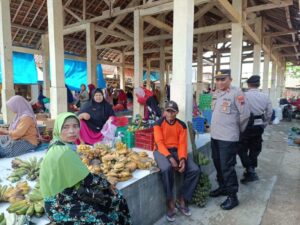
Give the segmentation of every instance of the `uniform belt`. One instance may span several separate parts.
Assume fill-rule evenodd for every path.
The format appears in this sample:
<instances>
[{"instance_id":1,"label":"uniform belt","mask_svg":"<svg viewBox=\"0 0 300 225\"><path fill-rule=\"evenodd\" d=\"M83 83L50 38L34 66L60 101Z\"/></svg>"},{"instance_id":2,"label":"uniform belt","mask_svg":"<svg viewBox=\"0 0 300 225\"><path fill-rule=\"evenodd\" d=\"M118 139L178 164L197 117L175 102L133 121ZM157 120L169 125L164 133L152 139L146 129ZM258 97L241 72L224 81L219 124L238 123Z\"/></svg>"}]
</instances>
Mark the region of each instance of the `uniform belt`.
<instances>
[{"instance_id":1,"label":"uniform belt","mask_svg":"<svg viewBox=\"0 0 300 225\"><path fill-rule=\"evenodd\" d=\"M253 116L253 119L264 119L264 115L255 115L257 116Z\"/></svg>"}]
</instances>

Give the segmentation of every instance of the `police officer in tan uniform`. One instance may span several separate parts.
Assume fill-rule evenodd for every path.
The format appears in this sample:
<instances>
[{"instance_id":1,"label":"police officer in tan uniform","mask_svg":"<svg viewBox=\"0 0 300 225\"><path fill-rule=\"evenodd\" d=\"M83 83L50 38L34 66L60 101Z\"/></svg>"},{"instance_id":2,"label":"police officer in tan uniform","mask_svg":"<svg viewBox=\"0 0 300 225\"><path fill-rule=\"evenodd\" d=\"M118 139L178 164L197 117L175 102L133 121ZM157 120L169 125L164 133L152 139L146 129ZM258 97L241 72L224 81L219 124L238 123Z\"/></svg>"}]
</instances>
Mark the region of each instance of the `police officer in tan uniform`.
<instances>
[{"instance_id":1,"label":"police officer in tan uniform","mask_svg":"<svg viewBox=\"0 0 300 225\"><path fill-rule=\"evenodd\" d=\"M211 125L211 139L212 157L217 173L217 179L219 187L210 193L210 197L227 196L227 199L219 206L225 210L229 210L237 206L239 203L237 196L238 188L238 182L235 167L238 148L239 135L246 128L250 114L249 108L245 99L243 92L238 88L231 86L231 70L220 70L215 76L217 89L213 94L212 111L213 109Z\"/></svg>"},{"instance_id":2,"label":"police officer in tan uniform","mask_svg":"<svg viewBox=\"0 0 300 225\"><path fill-rule=\"evenodd\" d=\"M264 129L267 125L271 119L272 113L272 105L271 101L267 95L259 90L258 88L260 85L260 76L254 75L247 80L248 90L245 94L246 99L250 109L251 115L249 122L245 131L240 136L239 154L242 164L245 169L244 176L241 180L241 183L245 184L259 179L256 173L255 169L257 166L257 158L261 151L262 147L262 136Z\"/></svg>"}]
</instances>

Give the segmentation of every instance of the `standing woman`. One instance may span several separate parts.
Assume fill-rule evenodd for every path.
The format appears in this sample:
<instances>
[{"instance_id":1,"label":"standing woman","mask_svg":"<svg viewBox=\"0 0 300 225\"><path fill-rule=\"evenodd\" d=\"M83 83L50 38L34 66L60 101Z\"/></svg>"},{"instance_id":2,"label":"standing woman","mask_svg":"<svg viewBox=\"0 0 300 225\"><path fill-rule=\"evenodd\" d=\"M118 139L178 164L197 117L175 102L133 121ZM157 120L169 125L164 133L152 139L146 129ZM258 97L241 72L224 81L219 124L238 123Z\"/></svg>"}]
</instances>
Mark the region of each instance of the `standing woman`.
<instances>
[{"instance_id":1,"label":"standing woman","mask_svg":"<svg viewBox=\"0 0 300 225\"><path fill-rule=\"evenodd\" d=\"M39 143L38 139L39 135L35 115L31 106L27 100L24 97L16 95L9 99L6 104L9 110L16 114L16 115L9 127L9 130L4 129L0 129L1 136L0 137L0 158L9 157L13 157L21 155L32 151L36 148Z\"/></svg>"},{"instance_id":2,"label":"standing woman","mask_svg":"<svg viewBox=\"0 0 300 225\"><path fill-rule=\"evenodd\" d=\"M80 125L81 129L80 130L80 137L81 141L87 144L94 144L102 140L103 136L101 133L101 129L106 122L110 116L114 116L115 115L111 105L105 100L102 90L100 88L96 88L92 94L92 98L89 103L88 103L81 109L79 113Z\"/></svg>"},{"instance_id":3,"label":"standing woman","mask_svg":"<svg viewBox=\"0 0 300 225\"><path fill-rule=\"evenodd\" d=\"M80 106L82 108L83 108L85 104L89 102L89 93L87 92L85 84L81 84L80 89L81 87L81 90L79 94Z\"/></svg>"},{"instance_id":4,"label":"standing woman","mask_svg":"<svg viewBox=\"0 0 300 225\"><path fill-rule=\"evenodd\" d=\"M40 189L44 198L45 206L45 210L51 222L59 224L73 224L80 225L91 224L131 225L131 221L127 204L121 193L110 185L103 175L98 175L89 173L88 169L81 161L79 156L74 150L74 143L78 137L80 128L78 118L72 113L62 113L57 118L54 125L53 140L47 153L41 165L40 176Z\"/></svg>"}]
</instances>

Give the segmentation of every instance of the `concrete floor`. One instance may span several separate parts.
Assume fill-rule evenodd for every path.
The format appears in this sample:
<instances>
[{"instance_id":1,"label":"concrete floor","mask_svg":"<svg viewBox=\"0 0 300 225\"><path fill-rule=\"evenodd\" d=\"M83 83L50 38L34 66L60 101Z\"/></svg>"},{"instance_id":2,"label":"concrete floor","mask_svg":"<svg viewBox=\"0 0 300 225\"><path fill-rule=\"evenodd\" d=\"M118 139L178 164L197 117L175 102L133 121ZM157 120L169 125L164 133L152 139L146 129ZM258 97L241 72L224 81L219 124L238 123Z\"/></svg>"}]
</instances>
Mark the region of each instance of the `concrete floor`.
<instances>
[{"instance_id":1,"label":"concrete floor","mask_svg":"<svg viewBox=\"0 0 300 225\"><path fill-rule=\"evenodd\" d=\"M191 206L192 216L188 218L178 213L176 217L176 221L172 223L167 222L165 218L161 218L155 225L163 225L167 224L178 225L254 225L300 225L300 149L296 147L291 147L287 146L287 139L288 129L293 126L300 127L300 123L294 121L291 123L287 122L283 122L278 125L268 126L264 134L263 150L259 159L259 166L257 170L260 180L246 185L241 184L238 195L241 204L236 208L230 211L223 211L219 206L225 198L221 197L213 199L211 198L205 208L199 208ZM242 177L243 169L239 161L236 167L239 179ZM217 186L214 180L215 174L212 174L211 179L214 188Z\"/></svg>"}]
</instances>

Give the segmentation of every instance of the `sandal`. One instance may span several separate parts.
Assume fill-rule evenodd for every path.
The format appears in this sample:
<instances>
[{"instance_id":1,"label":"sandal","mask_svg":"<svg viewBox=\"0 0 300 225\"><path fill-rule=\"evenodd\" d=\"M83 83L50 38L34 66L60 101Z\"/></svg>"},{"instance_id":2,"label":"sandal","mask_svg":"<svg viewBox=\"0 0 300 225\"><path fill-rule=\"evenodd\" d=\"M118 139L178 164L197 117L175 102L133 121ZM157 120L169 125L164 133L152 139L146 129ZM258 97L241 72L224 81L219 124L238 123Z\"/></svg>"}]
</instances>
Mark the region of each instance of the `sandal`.
<instances>
[{"instance_id":1,"label":"sandal","mask_svg":"<svg viewBox=\"0 0 300 225\"><path fill-rule=\"evenodd\" d=\"M189 206L183 206L185 207L180 206L180 205L177 201L175 205L176 207L183 215L187 216L191 216L192 214L189 208L187 207Z\"/></svg>"},{"instance_id":2,"label":"sandal","mask_svg":"<svg viewBox=\"0 0 300 225\"><path fill-rule=\"evenodd\" d=\"M175 216L177 212L177 211L176 207L173 211L174 212L167 212L166 215L166 220L169 222L174 222L175 220Z\"/></svg>"}]
</instances>

